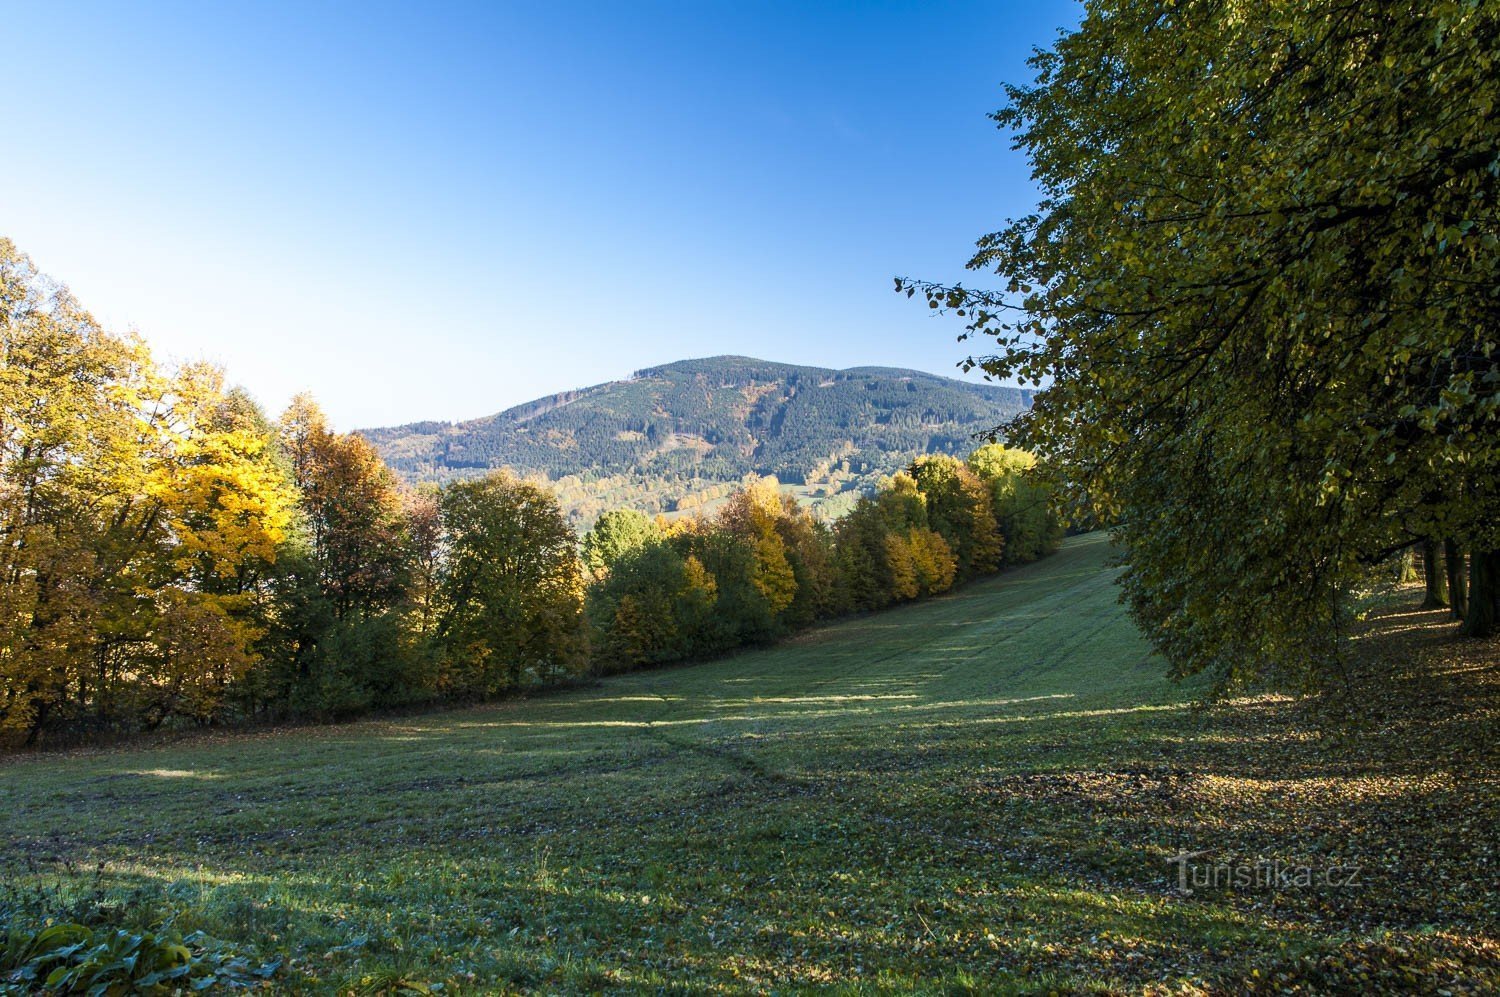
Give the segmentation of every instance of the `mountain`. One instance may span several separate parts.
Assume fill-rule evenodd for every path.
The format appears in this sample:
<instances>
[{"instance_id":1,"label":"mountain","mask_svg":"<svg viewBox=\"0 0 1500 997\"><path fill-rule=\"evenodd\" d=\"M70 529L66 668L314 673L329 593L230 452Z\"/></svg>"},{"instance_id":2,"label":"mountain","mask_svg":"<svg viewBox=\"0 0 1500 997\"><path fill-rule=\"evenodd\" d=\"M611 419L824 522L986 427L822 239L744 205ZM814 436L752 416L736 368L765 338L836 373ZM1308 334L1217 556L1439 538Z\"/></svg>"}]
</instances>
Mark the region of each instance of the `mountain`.
<instances>
[{"instance_id":1,"label":"mountain","mask_svg":"<svg viewBox=\"0 0 1500 997\"><path fill-rule=\"evenodd\" d=\"M747 474L772 475L830 514L852 503L854 493L926 452L965 453L976 445L974 434L992 429L1030 405L1031 391L966 382L912 370L872 367L837 370L790 365L731 355L675 363L638 371L630 378L541 398L488 417L458 423L426 422L362 431L395 470L411 482L438 481L481 474L502 466L553 480L565 508L585 524L604 509L628 505L650 512L684 511L715 503Z\"/></svg>"}]
</instances>

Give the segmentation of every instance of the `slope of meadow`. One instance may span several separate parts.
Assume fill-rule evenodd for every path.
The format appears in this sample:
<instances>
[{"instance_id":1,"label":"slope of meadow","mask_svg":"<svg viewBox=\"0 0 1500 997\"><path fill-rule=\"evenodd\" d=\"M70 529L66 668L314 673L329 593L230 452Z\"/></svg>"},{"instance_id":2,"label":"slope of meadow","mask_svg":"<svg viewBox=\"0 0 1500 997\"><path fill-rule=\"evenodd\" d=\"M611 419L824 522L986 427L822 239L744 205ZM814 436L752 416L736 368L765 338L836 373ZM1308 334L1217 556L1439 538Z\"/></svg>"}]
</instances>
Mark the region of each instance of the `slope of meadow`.
<instances>
[{"instance_id":1,"label":"slope of meadow","mask_svg":"<svg viewBox=\"0 0 1500 997\"><path fill-rule=\"evenodd\" d=\"M730 991L817 986L886 990L1361 988L1475 991L1498 985L1494 646L1450 644L1437 615L1387 609L1367 639L1380 704L1336 738L1318 735L1315 711L1283 698L1261 697L1201 711L1198 688L1171 685L1118 604L1100 536L1071 539L1057 556L929 602L826 626L783 645L697 666L629 675L563 694L469 710L321 728L191 739L124 750L19 758L0 767L0 904L15 914L203 929L261 959L286 956L275 985L291 990L443 983L448 990L653 988ZM1358 869L1352 882L1209 883L1184 894L1168 857L1204 850L1196 864L1280 861L1286 869Z\"/></svg>"}]
</instances>

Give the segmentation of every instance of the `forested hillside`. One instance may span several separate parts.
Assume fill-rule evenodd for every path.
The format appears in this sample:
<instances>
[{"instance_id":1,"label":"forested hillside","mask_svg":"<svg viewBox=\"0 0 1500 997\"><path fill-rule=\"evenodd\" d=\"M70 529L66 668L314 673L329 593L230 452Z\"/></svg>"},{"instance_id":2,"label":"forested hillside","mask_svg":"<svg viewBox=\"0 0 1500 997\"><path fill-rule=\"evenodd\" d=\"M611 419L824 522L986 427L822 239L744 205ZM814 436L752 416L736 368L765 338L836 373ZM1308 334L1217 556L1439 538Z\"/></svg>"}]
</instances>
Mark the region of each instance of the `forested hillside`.
<instances>
[{"instance_id":1,"label":"forested hillside","mask_svg":"<svg viewBox=\"0 0 1500 997\"><path fill-rule=\"evenodd\" d=\"M975 447L974 437L1026 409L1031 393L1020 389L969 383L912 370L871 367L837 370L790 365L725 355L640 370L632 378L542 398L484 418L457 423L427 422L363 431L393 469L413 483L471 477L505 466L524 474L543 474L556 483L559 500L577 522L587 526L603 510L627 505L649 512L685 511L716 503L748 474L773 475L831 513L852 505L852 491L929 453L966 454ZM842 493L847 497L830 505L827 500Z\"/></svg>"}]
</instances>

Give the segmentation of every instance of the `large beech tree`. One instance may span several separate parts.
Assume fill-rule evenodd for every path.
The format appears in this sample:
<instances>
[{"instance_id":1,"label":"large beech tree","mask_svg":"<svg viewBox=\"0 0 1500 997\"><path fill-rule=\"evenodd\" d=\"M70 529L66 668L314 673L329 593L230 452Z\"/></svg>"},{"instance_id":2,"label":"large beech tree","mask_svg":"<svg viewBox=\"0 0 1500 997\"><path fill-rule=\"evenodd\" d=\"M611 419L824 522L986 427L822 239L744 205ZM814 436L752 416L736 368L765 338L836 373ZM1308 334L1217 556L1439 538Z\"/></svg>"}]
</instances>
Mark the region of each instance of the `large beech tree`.
<instances>
[{"instance_id":1,"label":"large beech tree","mask_svg":"<svg viewBox=\"0 0 1500 997\"><path fill-rule=\"evenodd\" d=\"M1500 626L1500 217L1500 129L1500 4L1462 0L1275 3L1265 0L1093 0L1078 28L1033 58L1034 84L1008 88L1009 105L995 116L1029 157L1044 198L1034 212L983 238L970 266L999 277L990 291L899 280L897 287L965 318L968 335L994 340L997 349L972 361L991 374L1042 385L1034 406L1010 431L1117 527L1127 566L1122 579L1133 610L1178 674L1209 670L1230 686L1272 674L1314 682L1337 672L1347 593L1366 564L1417 541L1452 543L1471 555L1466 628L1483 635Z\"/></svg>"}]
</instances>

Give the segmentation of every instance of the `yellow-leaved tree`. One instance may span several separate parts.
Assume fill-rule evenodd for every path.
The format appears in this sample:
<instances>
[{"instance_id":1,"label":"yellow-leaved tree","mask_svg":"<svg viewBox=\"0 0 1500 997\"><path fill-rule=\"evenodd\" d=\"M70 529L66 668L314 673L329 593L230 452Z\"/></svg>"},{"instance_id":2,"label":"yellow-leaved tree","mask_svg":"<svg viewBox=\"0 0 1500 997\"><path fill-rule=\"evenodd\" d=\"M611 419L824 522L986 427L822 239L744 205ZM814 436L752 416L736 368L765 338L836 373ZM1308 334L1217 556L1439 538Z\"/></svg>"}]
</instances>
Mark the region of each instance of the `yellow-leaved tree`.
<instances>
[{"instance_id":1,"label":"yellow-leaved tree","mask_svg":"<svg viewBox=\"0 0 1500 997\"><path fill-rule=\"evenodd\" d=\"M776 527L785 512L777 480L773 477L765 477L748 483L728 501L720 515L720 523L729 532L742 538L750 545L753 556L750 580L773 616L790 607L796 594L797 584L792 567L787 557L786 546Z\"/></svg>"},{"instance_id":2,"label":"yellow-leaved tree","mask_svg":"<svg viewBox=\"0 0 1500 997\"><path fill-rule=\"evenodd\" d=\"M64 287L46 278L7 240L0 240L0 538L0 731L22 732L32 741L44 730L158 723L177 712L210 719L221 704L224 690L253 660L253 591L258 572L273 561L290 516L291 487L267 449L268 438L226 416L231 404L217 370L196 365L171 374L156 367L141 341L103 331Z\"/></svg>"}]
</instances>

